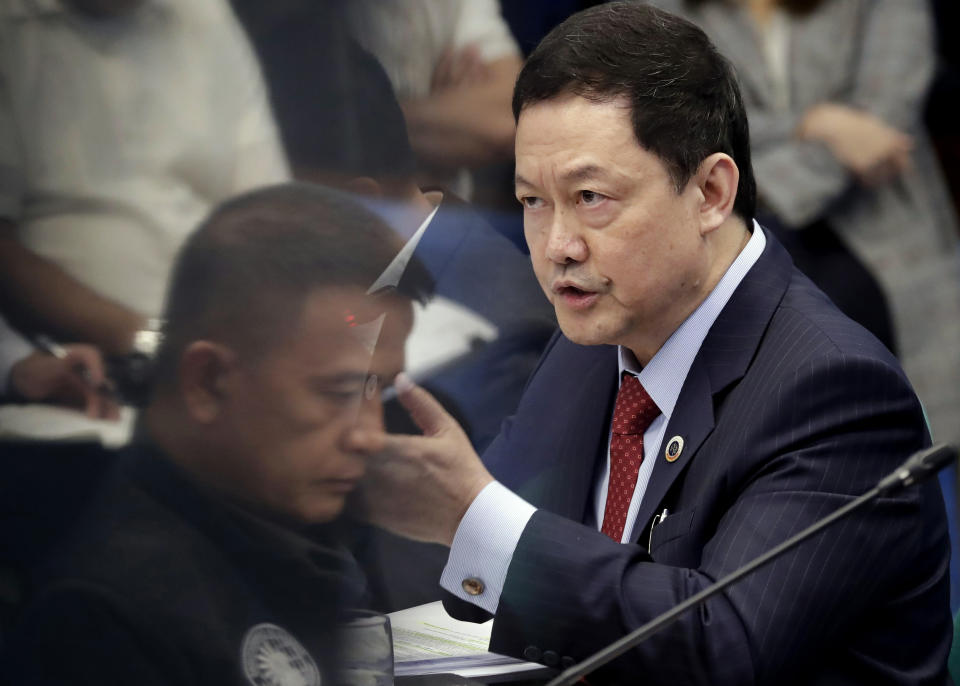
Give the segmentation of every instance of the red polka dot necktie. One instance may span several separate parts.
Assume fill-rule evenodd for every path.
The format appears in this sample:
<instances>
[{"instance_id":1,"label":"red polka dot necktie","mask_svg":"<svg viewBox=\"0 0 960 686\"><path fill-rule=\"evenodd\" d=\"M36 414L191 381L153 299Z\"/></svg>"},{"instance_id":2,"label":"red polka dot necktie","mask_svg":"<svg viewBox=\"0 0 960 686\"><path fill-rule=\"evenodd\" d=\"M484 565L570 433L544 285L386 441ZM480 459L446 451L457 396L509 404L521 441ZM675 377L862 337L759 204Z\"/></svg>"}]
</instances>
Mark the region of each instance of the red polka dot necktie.
<instances>
[{"instance_id":1,"label":"red polka dot necktie","mask_svg":"<svg viewBox=\"0 0 960 686\"><path fill-rule=\"evenodd\" d=\"M639 468L643 458L643 434L660 412L635 375L624 372L614 408L610 445L610 474L603 520L601 531L617 542L621 541L628 511L637 482Z\"/></svg>"}]
</instances>

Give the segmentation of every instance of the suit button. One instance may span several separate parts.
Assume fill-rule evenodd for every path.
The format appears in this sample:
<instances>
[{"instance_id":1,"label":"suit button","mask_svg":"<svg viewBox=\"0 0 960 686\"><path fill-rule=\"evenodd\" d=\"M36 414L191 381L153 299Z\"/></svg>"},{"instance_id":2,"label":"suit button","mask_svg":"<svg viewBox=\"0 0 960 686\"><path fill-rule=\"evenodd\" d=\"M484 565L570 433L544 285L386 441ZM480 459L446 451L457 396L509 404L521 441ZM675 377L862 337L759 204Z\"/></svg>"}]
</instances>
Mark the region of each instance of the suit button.
<instances>
[{"instance_id":1,"label":"suit button","mask_svg":"<svg viewBox=\"0 0 960 686\"><path fill-rule=\"evenodd\" d=\"M466 593L473 596L477 596L483 593L485 589L484 583L479 579L472 577L462 580L462 587Z\"/></svg>"},{"instance_id":2,"label":"suit button","mask_svg":"<svg viewBox=\"0 0 960 686\"><path fill-rule=\"evenodd\" d=\"M568 669L576 664L576 662L573 657L567 656L563 656L560 662L562 669Z\"/></svg>"},{"instance_id":3,"label":"suit button","mask_svg":"<svg viewBox=\"0 0 960 686\"><path fill-rule=\"evenodd\" d=\"M524 658L529 661L534 662L539 662L541 657L541 653L540 649L534 646L529 646L524 649L523 654Z\"/></svg>"},{"instance_id":4,"label":"suit button","mask_svg":"<svg viewBox=\"0 0 960 686\"><path fill-rule=\"evenodd\" d=\"M543 652L542 660L545 665L549 667L556 667L559 663L559 654L552 650L548 650Z\"/></svg>"}]
</instances>

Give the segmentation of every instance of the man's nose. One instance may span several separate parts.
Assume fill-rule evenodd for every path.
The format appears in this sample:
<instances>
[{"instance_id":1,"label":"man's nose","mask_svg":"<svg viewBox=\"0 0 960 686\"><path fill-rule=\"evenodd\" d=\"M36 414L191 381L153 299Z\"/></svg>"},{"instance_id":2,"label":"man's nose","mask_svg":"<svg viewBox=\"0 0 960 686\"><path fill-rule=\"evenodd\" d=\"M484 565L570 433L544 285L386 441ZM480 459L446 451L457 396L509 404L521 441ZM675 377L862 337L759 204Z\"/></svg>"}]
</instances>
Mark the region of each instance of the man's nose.
<instances>
[{"instance_id":1,"label":"man's nose","mask_svg":"<svg viewBox=\"0 0 960 686\"><path fill-rule=\"evenodd\" d=\"M555 213L549 228L549 232L546 244L546 257L553 262L559 264L566 264L574 262L581 262L586 261L588 249L574 218L571 213L558 209Z\"/></svg>"}]
</instances>

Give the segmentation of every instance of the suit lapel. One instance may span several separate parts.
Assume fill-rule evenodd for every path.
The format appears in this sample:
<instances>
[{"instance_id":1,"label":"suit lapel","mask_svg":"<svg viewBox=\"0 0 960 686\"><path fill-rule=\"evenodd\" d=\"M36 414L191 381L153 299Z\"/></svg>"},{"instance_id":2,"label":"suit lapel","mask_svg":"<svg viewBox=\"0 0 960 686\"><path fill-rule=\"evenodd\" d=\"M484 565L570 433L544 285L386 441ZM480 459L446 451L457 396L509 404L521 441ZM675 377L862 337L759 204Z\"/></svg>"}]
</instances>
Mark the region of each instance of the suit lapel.
<instances>
[{"instance_id":1,"label":"suit lapel","mask_svg":"<svg viewBox=\"0 0 960 686\"><path fill-rule=\"evenodd\" d=\"M617 386L617 358L615 352L599 355L578 379L578 388L575 395L568 395L561 411L554 413L554 425L547 432L556 437L551 447L540 453L548 461L537 470L537 475L525 484L519 493L537 506L576 521L583 521L592 491L598 459L604 459L610 417Z\"/></svg>"},{"instance_id":2,"label":"suit lapel","mask_svg":"<svg viewBox=\"0 0 960 686\"><path fill-rule=\"evenodd\" d=\"M696 453L702 443L714 428L714 410L709 378L704 367L695 362L690 371L679 396L674 412L666 429L662 445L645 452L644 459L656 460L653 470L641 503L630 540L636 542L648 527L648 523L660 507L661 502L670 487ZM683 448L675 462L668 462L665 457L665 449L674 436L679 436L683 441Z\"/></svg>"},{"instance_id":3,"label":"suit lapel","mask_svg":"<svg viewBox=\"0 0 960 686\"><path fill-rule=\"evenodd\" d=\"M714 428L717 396L746 373L771 319L785 292L793 270L792 262L783 248L770 234L766 233L766 247L759 259L740 284L713 325L691 367L680 393L661 445L643 459L657 459L641 504L631 538L635 542L648 530L651 519L662 507L662 500L681 473L698 454L701 446ZM674 436L682 437L683 448L675 462L668 462L664 455L665 448ZM711 459L708 454L701 459Z\"/></svg>"}]
</instances>

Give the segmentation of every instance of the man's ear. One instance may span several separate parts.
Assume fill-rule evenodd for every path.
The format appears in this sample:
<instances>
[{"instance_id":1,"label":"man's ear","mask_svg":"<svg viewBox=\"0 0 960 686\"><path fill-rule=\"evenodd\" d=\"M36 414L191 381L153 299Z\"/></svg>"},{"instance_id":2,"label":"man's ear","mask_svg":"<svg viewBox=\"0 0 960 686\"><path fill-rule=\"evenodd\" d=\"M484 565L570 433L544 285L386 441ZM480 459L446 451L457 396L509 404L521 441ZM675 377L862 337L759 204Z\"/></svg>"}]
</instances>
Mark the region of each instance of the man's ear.
<instances>
[{"instance_id":1,"label":"man's ear","mask_svg":"<svg viewBox=\"0 0 960 686\"><path fill-rule=\"evenodd\" d=\"M700 208L701 233L705 235L720 227L732 213L739 183L739 171L733 159L727 154L718 152L712 154L703 160L697 173L696 178L703 198Z\"/></svg>"},{"instance_id":2,"label":"man's ear","mask_svg":"<svg viewBox=\"0 0 960 686\"><path fill-rule=\"evenodd\" d=\"M216 419L221 411L228 387L230 376L236 369L236 353L226 346L209 341L202 340L190 343L181 355L178 372L180 391L185 406L189 415L196 421L203 424L209 424Z\"/></svg>"}]
</instances>

